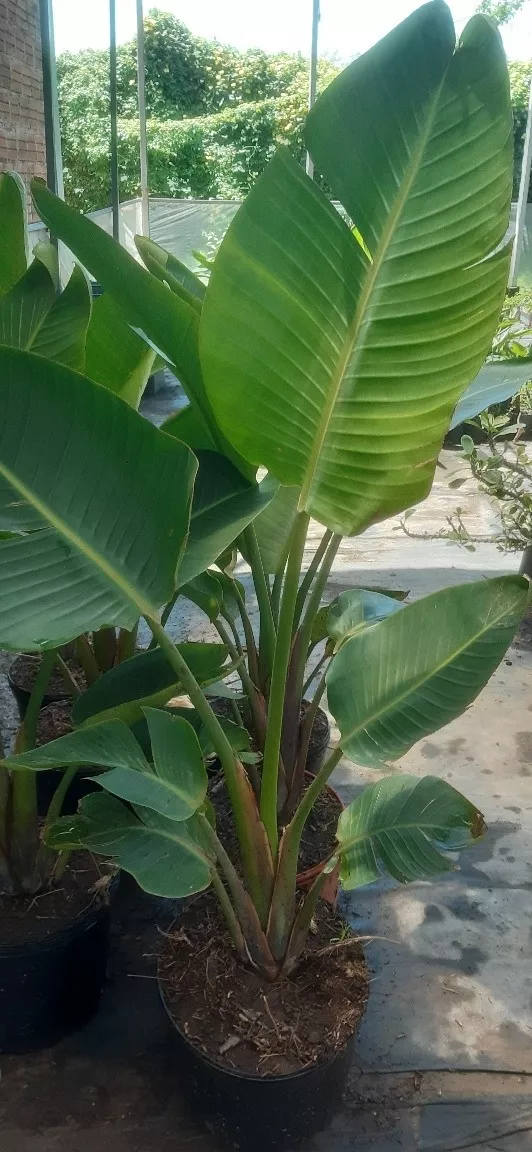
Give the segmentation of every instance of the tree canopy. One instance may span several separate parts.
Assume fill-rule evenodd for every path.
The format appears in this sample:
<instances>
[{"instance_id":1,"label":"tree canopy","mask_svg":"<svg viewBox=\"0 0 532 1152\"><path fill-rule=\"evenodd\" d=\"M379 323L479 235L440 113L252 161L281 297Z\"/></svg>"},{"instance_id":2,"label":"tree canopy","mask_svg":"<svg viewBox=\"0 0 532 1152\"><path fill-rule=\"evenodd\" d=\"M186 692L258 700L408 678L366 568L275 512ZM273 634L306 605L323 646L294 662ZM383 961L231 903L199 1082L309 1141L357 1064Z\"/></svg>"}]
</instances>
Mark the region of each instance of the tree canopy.
<instances>
[{"instance_id":1,"label":"tree canopy","mask_svg":"<svg viewBox=\"0 0 532 1152\"><path fill-rule=\"evenodd\" d=\"M150 194L157 196L238 199L246 194L280 142L287 144L298 158L304 158L302 127L307 110L309 61L301 54L269 54L257 48L242 52L229 45L193 36L187 27L171 14L152 8L145 19L146 91ZM85 212L110 204L109 133L109 53L91 49L75 53L65 52L57 59L66 198ZM136 39L118 47L117 67L120 188L121 199L131 199L139 193L139 134L136 67L137 53ZM515 190L518 186L532 62L518 62L509 64L514 112L516 156ZM506 18L501 9L514 11L529 0L482 0L481 7L501 22ZM318 90L323 89L340 69L334 61L323 57L318 65Z\"/></svg>"}]
</instances>

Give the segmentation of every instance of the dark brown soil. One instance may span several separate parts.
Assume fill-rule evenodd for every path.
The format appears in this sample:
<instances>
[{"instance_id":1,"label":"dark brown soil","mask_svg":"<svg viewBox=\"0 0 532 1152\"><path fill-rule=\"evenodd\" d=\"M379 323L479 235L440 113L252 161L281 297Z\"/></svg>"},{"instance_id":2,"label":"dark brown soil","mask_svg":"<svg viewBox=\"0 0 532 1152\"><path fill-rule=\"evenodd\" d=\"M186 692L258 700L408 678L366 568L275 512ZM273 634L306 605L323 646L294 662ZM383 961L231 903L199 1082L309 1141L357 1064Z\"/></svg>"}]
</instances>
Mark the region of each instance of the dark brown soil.
<instances>
[{"instance_id":1,"label":"dark brown soil","mask_svg":"<svg viewBox=\"0 0 532 1152\"><path fill-rule=\"evenodd\" d=\"M306 824L302 837L298 865L299 873L303 872L328 859L336 842L336 830L342 807L342 803L332 789L326 788L319 796ZM217 833L234 863L238 863L239 854L231 808L224 781L218 777L212 786L210 796L216 815L216 827Z\"/></svg>"},{"instance_id":2,"label":"dark brown soil","mask_svg":"<svg viewBox=\"0 0 532 1152\"><path fill-rule=\"evenodd\" d=\"M107 866L89 853L80 852L74 854L58 886L32 896L22 897L0 896L0 945L13 945L25 942L38 942L68 926L94 901L106 898L112 874Z\"/></svg>"},{"instance_id":3,"label":"dark brown soil","mask_svg":"<svg viewBox=\"0 0 532 1152\"><path fill-rule=\"evenodd\" d=\"M74 730L71 717L72 705L70 701L59 701L45 706L40 711L37 724L36 745L41 746Z\"/></svg>"},{"instance_id":4,"label":"dark brown soil","mask_svg":"<svg viewBox=\"0 0 532 1152\"><path fill-rule=\"evenodd\" d=\"M15 659L10 668L10 677L17 686L31 693L40 664L42 658L38 655L20 654ZM69 696L64 680L58 667L54 667L46 691L46 697L61 700ZM66 659L66 663L70 672L81 691L85 690L86 682L83 670L78 662L72 659Z\"/></svg>"},{"instance_id":5,"label":"dark brown soil","mask_svg":"<svg viewBox=\"0 0 532 1152\"><path fill-rule=\"evenodd\" d=\"M321 752L327 744L329 736L329 722L326 714L322 709L318 709L313 725L310 739L308 756L309 762ZM222 697L212 697L209 702L216 714L235 723L235 717L232 709L230 700ZM256 748L256 740L246 701L239 701L238 704L245 726L250 733L252 746ZM301 704L300 719L303 719L311 701L305 700Z\"/></svg>"},{"instance_id":6,"label":"dark brown soil","mask_svg":"<svg viewBox=\"0 0 532 1152\"><path fill-rule=\"evenodd\" d=\"M212 892L192 902L166 937L158 967L165 1000L175 1022L188 1038L216 1064L251 1075L282 1075L296 1072L334 1056L347 1042L361 1022L368 996L368 972L361 946L354 937L345 938L345 925L337 913L320 903L315 933L310 933L308 948L296 973L270 984L239 962Z\"/></svg>"}]
</instances>

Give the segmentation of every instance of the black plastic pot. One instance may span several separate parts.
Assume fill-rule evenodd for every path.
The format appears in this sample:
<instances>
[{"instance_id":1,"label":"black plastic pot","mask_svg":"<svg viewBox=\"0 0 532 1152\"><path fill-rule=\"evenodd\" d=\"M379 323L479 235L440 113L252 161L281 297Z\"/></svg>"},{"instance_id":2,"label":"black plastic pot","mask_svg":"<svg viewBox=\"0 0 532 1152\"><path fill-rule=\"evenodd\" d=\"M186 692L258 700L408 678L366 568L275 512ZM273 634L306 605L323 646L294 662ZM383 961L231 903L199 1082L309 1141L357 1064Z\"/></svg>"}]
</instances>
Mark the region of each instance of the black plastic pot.
<instances>
[{"instance_id":1,"label":"black plastic pot","mask_svg":"<svg viewBox=\"0 0 532 1152\"><path fill-rule=\"evenodd\" d=\"M110 918L109 903L95 900L71 925L42 940L13 945L0 945L0 1053L19 1054L51 1046L70 1033L81 1028L92 1018L98 1007L106 973ZM111 893L115 892L118 885L118 877L111 884Z\"/></svg>"},{"instance_id":2,"label":"black plastic pot","mask_svg":"<svg viewBox=\"0 0 532 1152\"><path fill-rule=\"evenodd\" d=\"M18 684L12 674L10 669L7 674L8 683L16 702L21 722L23 721L27 710L31 694L29 690ZM59 694L53 694L45 693L42 702L42 707L69 698L65 688L65 691ZM14 665L17 663L15 659Z\"/></svg>"},{"instance_id":3,"label":"black plastic pot","mask_svg":"<svg viewBox=\"0 0 532 1152\"><path fill-rule=\"evenodd\" d=\"M243 1152L287 1152L327 1127L336 1111L346 1082L354 1036L346 1047L331 1060L290 1075L265 1077L251 1076L224 1069L204 1056L179 1029L166 1003L162 987L159 981L159 994L172 1031L181 1087L190 1110L196 1120L214 1130L233 1148Z\"/></svg>"}]
</instances>

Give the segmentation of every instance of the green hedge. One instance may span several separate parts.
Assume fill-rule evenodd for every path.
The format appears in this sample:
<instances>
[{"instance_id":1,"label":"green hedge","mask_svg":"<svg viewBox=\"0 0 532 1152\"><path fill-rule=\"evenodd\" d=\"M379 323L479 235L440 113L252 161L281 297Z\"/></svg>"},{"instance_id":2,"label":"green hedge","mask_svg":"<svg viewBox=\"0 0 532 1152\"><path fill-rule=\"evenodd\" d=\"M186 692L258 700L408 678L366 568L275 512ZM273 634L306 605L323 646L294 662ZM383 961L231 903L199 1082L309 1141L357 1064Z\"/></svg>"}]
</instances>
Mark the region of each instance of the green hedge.
<instances>
[{"instance_id":1,"label":"green hedge","mask_svg":"<svg viewBox=\"0 0 532 1152\"><path fill-rule=\"evenodd\" d=\"M181 120L147 121L150 194L156 196L233 199L244 196L264 167L279 142L288 144L296 155L303 157L302 127L306 111L306 101L296 95L239 105L215 115ZM94 117L86 126L83 139L63 139L65 191L68 202L86 211L108 205L110 193L108 123L102 118ZM133 199L139 192L139 120L120 119L119 124L120 199Z\"/></svg>"}]
</instances>

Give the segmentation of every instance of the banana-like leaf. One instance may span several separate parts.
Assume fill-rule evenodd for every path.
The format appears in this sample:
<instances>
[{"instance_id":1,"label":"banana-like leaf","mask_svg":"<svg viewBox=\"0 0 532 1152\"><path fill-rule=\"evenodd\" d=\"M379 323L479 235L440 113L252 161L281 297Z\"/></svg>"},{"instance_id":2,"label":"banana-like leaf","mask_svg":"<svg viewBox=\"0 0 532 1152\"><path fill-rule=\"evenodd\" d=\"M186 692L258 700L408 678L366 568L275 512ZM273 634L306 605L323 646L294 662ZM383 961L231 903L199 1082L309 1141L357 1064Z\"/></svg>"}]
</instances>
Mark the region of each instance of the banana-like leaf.
<instances>
[{"instance_id":1,"label":"banana-like leaf","mask_svg":"<svg viewBox=\"0 0 532 1152\"><path fill-rule=\"evenodd\" d=\"M352 589L341 593L329 607L326 623L327 633L334 642L336 651L353 635L376 623L402 608L402 604L395 598L375 592L367 591L363 589Z\"/></svg>"},{"instance_id":2,"label":"banana-like leaf","mask_svg":"<svg viewBox=\"0 0 532 1152\"><path fill-rule=\"evenodd\" d=\"M0 405L3 417L0 438L0 519L9 519L5 506L10 500L13 519L33 516L42 530L14 540L0 540L0 646L38 650L64 643L84 632L108 625L132 628L140 615L154 616L173 595L178 565L186 537L196 462L189 449L156 429L109 392L60 364L53 364L33 354L3 347L0 351Z\"/></svg>"},{"instance_id":3,"label":"banana-like leaf","mask_svg":"<svg viewBox=\"0 0 532 1152\"><path fill-rule=\"evenodd\" d=\"M343 645L330 664L327 675L328 705L341 731L340 743L346 754L356 763L376 767L402 756L417 741L435 731L462 713L482 689L501 660L522 618L528 599L528 582L521 576L508 576L458 586L440 591L404 607L374 626L354 636Z\"/></svg>"},{"instance_id":4,"label":"banana-like leaf","mask_svg":"<svg viewBox=\"0 0 532 1152\"><path fill-rule=\"evenodd\" d=\"M89 286L83 270L76 266L63 292L55 298L43 322L35 334L29 346L32 351L51 360L57 361L82 373L85 366L85 344L91 311L91 299Z\"/></svg>"},{"instance_id":5,"label":"banana-like leaf","mask_svg":"<svg viewBox=\"0 0 532 1152\"><path fill-rule=\"evenodd\" d=\"M101 775L97 781L104 790L136 807L141 806L172 820L184 821L190 818L204 803L207 791L207 774L200 746L194 728L183 718L157 709L145 709L150 738L153 762L153 771L149 766L145 772L140 772L131 766L119 766Z\"/></svg>"},{"instance_id":6,"label":"banana-like leaf","mask_svg":"<svg viewBox=\"0 0 532 1152\"><path fill-rule=\"evenodd\" d=\"M149 764L136 740L127 725L117 720L89 728L77 730L44 745L7 758L2 762L4 767L12 770L27 769L40 771L77 764L107 768L128 768L140 773L151 771Z\"/></svg>"},{"instance_id":7,"label":"banana-like leaf","mask_svg":"<svg viewBox=\"0 0 532 1152\"><path fill-rule=\"evenodd\" d=\"M198 412L197 407L192 404L188 404L162 423L161 429L171 435L185 443L195 452L200 449L214 451L216 447L215 442L205 423ZM250 477L255 474L255 470L250 471Z\"/></svg>"},{"instance_id":8,"label":"banana-like leaf","mask_svg":"<svg viewBox=\"0 0 532 1152\"><path fill-rule=\"evenodd\" d=\"M286 555L286 546L295 522L299 495L298 488L280 486L272 478L268 477L262 483L275 485L275 493L269 505L259 515L254 522L254 526L258 544L265 571L271 574L276 574L279 570Z\"/></svg>"},{"instance_id":9,"label":"banana-like leaf","mask_svg":"<svg viewBox=\"0 0 532 1152\"><path fill-rule=\"evenodd\" d=\"M145 706L161 706L181 692L181 685L161 649L156 648L136 655L111 669L99 678L74 702L73 719L76 725L99 724L104 720L119 719L131 724L143 718ZM176 645L200 685L217 682L226 672L227 649L224 644L188 642Z\"/></svg>"},{"instance_id":10,"label":"banana-like leaf","mask_svg":"<svg viewBox=\"0 0 532 1152\"><path fill-rule=\"evenodd\" d=\"M149 271L168 284L171 289L184 299L200 313L206 289L202 281L185 265L177 258L150 239L140 236L135 236L135 243L139 253Z\"/></svg>"},{"instance_id":11,"label":"banana-like leaf","mask_svg":"<svg viewBox=\"0 0 532 1152\"><path fill-rule=\"evenodd\" d=\"M36 179L32 184L33 197L40 216L54 234L59 236L83 264L113 297L122 311L125 322L137 325L175 368L187 393L194 401L209 428L214 424L211 409L205 393L198 351L198 313L146 270L96 224L65 204Z\"/></svg>"},{"instance_id":12,"label":"banana-like leaf","mask_svg":"<svg viewBox=\"0 0 532 1152\"><path fill-rule=\"evenodd\" d=\"M430 775L421 779L413 776L397 775L379 781L365 789L344 811L340 817L337 835L339 841L340 875L342 887L348 891L379 879L381 867L401 883L417 880L429 880L455 866L438 848L456 852L472 843L483 834L485 827L483 817L477 808L445 781Z\"/></svg>"},{"instance_id":13,"label":"banana-like leaf","mask_svg":"<svg viewBox=\"0 0 532 1152\"><path fill-rule=\"evenodd\" d=\"M0 344L22 349L30 349L55 300L55 290L49 272L40 261L34 260L18 281L0 300Z\"/></svg>"},{"instance_id":14,"label":"banana-like leaf","mask_svg":"<svg viewBox=\"0 0 532 1152\"><path fill-rule=\"evenodd\" d=\"M26 188L17 173L5 172L0 174L0 296L9 291L25 272L27 266L26 221Z\"/></svg>"},{"instance_id":15,"label":"banana-like leaf","mask_svg":"<svg viewBox=\"0 0 532 1152\"><path fill-rule=\"evenodd\" d=\"M110 293L104 292L94 303L86 341L86 375L118 395L133 407L137 409L155 361L156 353L125 321L123 312Z\"/></svg>"},{"instance_id":16,"label":"banana-like leaf","mask_svg":"<svg viewBox=\"0 0 532 1152\"><path fill-rule=\"evenodd\" d=\"M444 2L432 0L351 65L320 96L309 115L306 138L317 167L358 228L371 257L367 255L344 220L286 150L280 149L237 212L218 251L201 315L200 348L207 392L220 428L238 451L253 464L263 465L283 483L300 488L299 506L337 533L352 534L421 500L430 490L439 449L459 396L478 372L488 352L506 289L510 247L495 252L508 227L512 178L512 124L506 61L498 30L481 16L471 20L456 51L452 17Z\"/></svg>"},{"instance_id":17,"label":"banana-like leaf","mask_svg":"<svg viewBox=\"0 0 532 1152\"><path fill-rule=\"evenodd\" d=\"M532 379L532 359L523 361L502 361L486 363L461 397L455 409L450 426L450 430L463 422L477 416L491 405L502 403L516 394L522 386Z\"/></svg>"},{"instance_id":18,"label":"banana-like leaf","mask_svg":"<svg viewBox=\"0 0 532 1152\"><path fill-rule=\"evenodd\" d=\"M45 843L57 851L82 848L114 858L119 867L134 876L141 888L152 894L170 898L185 897L209 887L211 875L211 863L202 844L195 820L177 822L140 807L134 812L123 802L111 795L91 794L81 801L77 815L60 818L45 831Z\"/></svg>"},{"instance_id":19,"label":"banana-like leaf","mask_svg":"<svg viewBox=\"0 0 532 1152\"><path fill-rule=\"evenodd\" d=\"M259 484L246 480L230 461L217 453L197 451L199 466L194 491L187 547L181 563L179 576L180 582L187 583L208 568L227 547L232 544L243 530L270 502L276 489L269 483L263 482Z\"/></svg>"}]
</instances>

